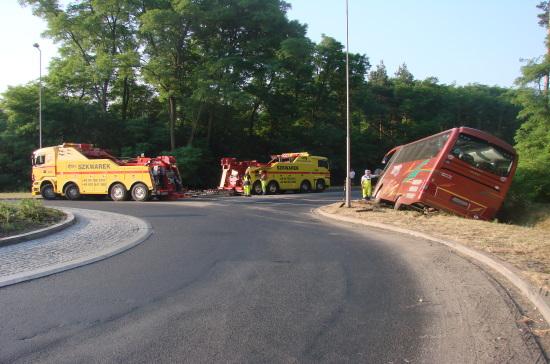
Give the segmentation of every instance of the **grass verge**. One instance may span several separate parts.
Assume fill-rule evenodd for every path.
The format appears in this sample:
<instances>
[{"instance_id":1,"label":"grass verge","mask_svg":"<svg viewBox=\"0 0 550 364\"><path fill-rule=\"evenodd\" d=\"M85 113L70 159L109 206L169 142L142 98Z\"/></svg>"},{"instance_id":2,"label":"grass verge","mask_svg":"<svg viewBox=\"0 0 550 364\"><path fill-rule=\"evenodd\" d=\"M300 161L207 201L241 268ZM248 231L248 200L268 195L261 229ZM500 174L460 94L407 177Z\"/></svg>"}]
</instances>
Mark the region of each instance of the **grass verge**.
<instances>
[{"instance_id":1,"label":"grass verge","mask_svg":"<svg viewBox=\"0 0 550 364\"><path fill-rule=\"evenodd\" d=\"M40 196L34 196L29 192L0 192L0 200L5 199L25 199L36 198L40 198Z\"/></svg>"},{"instance_id":2,"label":"grass verge","mask_svg":"<svg viewBox=\"0 0 550 364\"><path fill-rule=\"evenodd\" d=\"M18 234L42 228L60 221L65 215L60 211L44 207L40 200L28 199L24 199L16 203L4 202L0 202L0 238Z\"/></svg>"},{"instance_id":3,"label":"grass verge","mask_svg":"<svg viewBox=\"0 0 550 364\"><path fill-rule=\"evenodd\" d=\"M413 211L398 211L385 207L362 201L353 201L351 209L340 208L340 202L321 208L326 212L392 225L412 230L420 231L438 238L455 241L467 246L492 254L518 268L526 278L532 282L535 286L550 290L550 226L545 219L538 219L536 224L529 226L523 226L467 219L442 213L435 213L427 215Z\"/></svg>"}]
</instances>

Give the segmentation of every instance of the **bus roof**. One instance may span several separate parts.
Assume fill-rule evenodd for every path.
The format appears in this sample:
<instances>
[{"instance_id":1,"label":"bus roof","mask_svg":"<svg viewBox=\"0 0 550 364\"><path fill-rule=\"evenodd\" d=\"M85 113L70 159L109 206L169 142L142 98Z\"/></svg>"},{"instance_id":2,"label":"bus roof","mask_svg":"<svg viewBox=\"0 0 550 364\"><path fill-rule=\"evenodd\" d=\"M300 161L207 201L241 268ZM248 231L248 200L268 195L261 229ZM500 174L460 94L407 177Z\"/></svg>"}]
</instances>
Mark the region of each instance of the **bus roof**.
<instances>
[{"instance_id":1,"label":"bus roof","mask_svg":"<svg viewBox=\"0 0 550 364\"><path fill-rule=\"evenodd\" d=\"M502 148L515 155L516 153L515 149L511 145L500 139L495 136L483 131L476 129L468 127L461 127L459 128L454 128L459 130L459 132L474 136L476 136L486 140L491 144L498 146Z\"/></svg>"},{"instance_id":2,"label":"bus roof","mask_svg":"<svg viewBox=\"0 0 550 364\"><path fill-rule=\"evenodd\" d=\"M404 146L421 142L434 136L441 135L447 133L456 131L476 137L487 140L489 143L502 148L514 155L517 154L515 150L511 145L496 137L486 132L476 129L468 127L463 126L446 130L439 133L435 134L416 140L412 142L395 147L390 152L395 149L399 149Z\"/></svg>"}]
</instances>

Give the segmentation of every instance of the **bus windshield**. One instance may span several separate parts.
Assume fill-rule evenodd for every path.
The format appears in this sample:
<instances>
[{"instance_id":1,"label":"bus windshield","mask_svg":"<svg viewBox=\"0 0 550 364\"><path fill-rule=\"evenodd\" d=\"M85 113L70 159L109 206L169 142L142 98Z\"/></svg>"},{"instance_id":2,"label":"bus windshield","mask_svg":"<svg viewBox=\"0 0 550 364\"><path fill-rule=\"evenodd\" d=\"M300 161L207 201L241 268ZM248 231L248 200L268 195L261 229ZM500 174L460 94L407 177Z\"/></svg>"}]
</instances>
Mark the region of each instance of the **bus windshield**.
<instances>
[{"instance_id":1,"label":"bus windshield","mask_svg":"<svg viewBox=\"0 0 550 364\"><path fill-rule=\"evenodd\" d=\"M392 164L398 164L416 160L430 159L436 156L442 149L445 145L449 137L450 133L446 133L434 136L433 136L423 140L406 145L398 151L397 155L394 156Z\"/></svg>"},{"instance_id":2,"label":"bus windshield","mask_svg":"<svg viewBox=\"0 0 550 364\"><path fill-rule=\"evenodd\" d=\"M501 177L505 177L509 175L514 161L514 155L499 147L490 144L486 141L466 134L460 134L455 144L452 149L452 154L459 159L474 167Z\"/></svg>"}]
</instances>

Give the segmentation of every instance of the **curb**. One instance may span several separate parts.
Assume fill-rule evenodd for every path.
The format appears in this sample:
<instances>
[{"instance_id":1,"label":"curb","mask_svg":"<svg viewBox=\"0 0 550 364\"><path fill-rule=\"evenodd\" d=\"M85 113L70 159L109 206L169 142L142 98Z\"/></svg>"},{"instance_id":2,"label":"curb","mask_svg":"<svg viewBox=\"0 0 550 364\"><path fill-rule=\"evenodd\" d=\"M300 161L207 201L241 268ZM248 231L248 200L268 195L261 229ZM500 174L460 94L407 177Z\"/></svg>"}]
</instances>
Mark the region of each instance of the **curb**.
<instances>
[{"instance_id":1,"label":"curb","mask_svg":"<svg viewBox=\"0 0 550 364\"><path fill-rule=\"evenodd\" d=\"M144 220L131 216L125 215L128 217L136 220L139 226L137 237L123 241L121 244L113 248L100 251L98 255L85 257L68 262L62 263L39 269L11 275L0 279L0 288L11 285L51 275L76 268L106 259L124 252L138 245L147 239L153 234L153 230L151 224ZM68 214L66 210L63 211Z\"/></svg>"},{"instance_id":2,"label":"curb","mask_svg":"<svg viewBox=\"0 0 550 364\"><path fill-rule=\"evenodd\" d=\"M444 245L485 265L493 269L502 275L524 295L530 300L546 321L550 325L550 303L544 298L542 289L538 290L528 282L522 278L516 268L507 263L499 261L488 255L479 251L469 248L461 244L454 242L436 238L429 235L412 230L396 227L382 223L370 222L351 217L335 215L322 211L320 207L311 211L315 214L328 218L345 222L368 226L405 234L424 239Z\"/></svg>"},{"instance_id":3,"label":"curb","mask_svg":"<svg viewBox=\"0 0 550 364\"><path fill-rule=\"evenodd\" d=\"M30 232L16 235L4 238L0 238L0 247L15 244L21 242L35 239L47 236L60 231L74 224L76 221L75 215L67 211L63 211L67 217L61 222L45 228L40 229Z\"/></svg>"},{"instance_id":4,"label":"curb","mask_svg":"<svg viewBox=\"0 0 550 364\"><path fill-rule=\"evenodd\" d=\"M344 186L330 186L324 191L331 192L342 192L342 194L344 190ZM361 191L360 186L354 185L353 185L351 189L353 191Z\"/></svg>"}]
</instances>

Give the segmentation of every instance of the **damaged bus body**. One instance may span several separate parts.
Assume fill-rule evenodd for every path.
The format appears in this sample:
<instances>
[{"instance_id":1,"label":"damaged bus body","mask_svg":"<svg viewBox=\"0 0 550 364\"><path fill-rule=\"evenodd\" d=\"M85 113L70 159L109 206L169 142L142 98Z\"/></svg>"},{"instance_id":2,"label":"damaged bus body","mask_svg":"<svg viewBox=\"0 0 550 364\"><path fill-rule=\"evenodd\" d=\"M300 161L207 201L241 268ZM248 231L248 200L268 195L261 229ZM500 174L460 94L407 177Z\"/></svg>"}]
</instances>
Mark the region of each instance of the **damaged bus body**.
<instances>
[{"instance_id":1,"label":"damaged bus body","mask_svg":"<svg viewBox=\"0 0 550 364\"><path fill-rule=\"evenodd\" d=\"M439 209L465 217L486 220L492 220L503 202L510 187L517 164L517 155L513 147L501 140L487 133L467 127L461 127L448 130L411 143L393 148L386 155L383 161L386 165L375 187L373 196L375 201L393 203L396 209L406 206L424 209L429 207Z\"/></svg>"}]
</instances>

